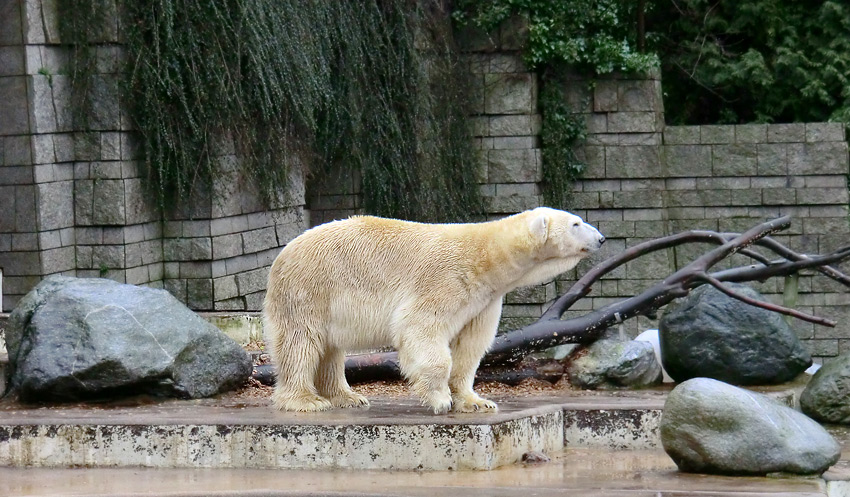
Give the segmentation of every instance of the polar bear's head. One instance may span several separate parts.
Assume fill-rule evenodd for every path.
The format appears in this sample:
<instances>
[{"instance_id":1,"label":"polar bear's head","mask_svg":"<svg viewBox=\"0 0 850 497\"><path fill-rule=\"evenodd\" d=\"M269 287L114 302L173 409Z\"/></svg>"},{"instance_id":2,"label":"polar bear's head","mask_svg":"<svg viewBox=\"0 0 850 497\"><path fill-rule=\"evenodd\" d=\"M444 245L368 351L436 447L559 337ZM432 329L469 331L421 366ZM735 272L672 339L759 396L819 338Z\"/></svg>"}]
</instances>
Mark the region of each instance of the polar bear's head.
<instances>
[{"instance_id":1,"label":"polar bear's head","mask_svg":"<svg viewBox=\"0 0 850 497\"><path fill-rule=\"evenodd\" d=\"M605 241L605 237L594 227L584 222L582 218L568 212L544 207L540 207L531 211L530 228L532 235L541 245L541 254L546 258L582 258L599 249Z\"/></svg>"}]
</instances>

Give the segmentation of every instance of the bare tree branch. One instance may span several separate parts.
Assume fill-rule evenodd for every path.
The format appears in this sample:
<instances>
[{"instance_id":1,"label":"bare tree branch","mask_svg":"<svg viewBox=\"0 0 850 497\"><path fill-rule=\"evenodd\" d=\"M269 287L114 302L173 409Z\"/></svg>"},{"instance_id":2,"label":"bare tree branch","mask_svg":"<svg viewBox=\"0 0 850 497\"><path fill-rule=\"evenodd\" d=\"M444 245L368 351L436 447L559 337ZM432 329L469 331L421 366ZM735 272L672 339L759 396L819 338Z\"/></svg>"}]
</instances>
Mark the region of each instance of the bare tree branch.
<instances>
[{"instance_id":1,"label":"bare tree branch","mask_svg":"<svg viewBox=\"0 0 850 497\"><path fill-rule=\"evenodd\" d=\"M698 275L697 279L704 280L723 293L732 298L739 300L752 306L795 317L802 320L826 326L833 327L837 324L835 321L811 315L798 311L748 297L737 292L722 284L722 282L708 275Z\"/></svg>"},{"instance_id":2,"label":"bare tree branch","mask_svg":"<svg viewBox=\"0 0 850 497\"><path fill-rule=\"evenodd\" d=\"M831 268L828 276L850 288L850 277L833 268L829 264L850 258L850 245L827 255L807 256L801 256L794 261L774 261L767 265L739 267L711 274L715 278L722 281L738 282L751 281L764 281L775 276L786 276L807 269L816 269Z\"/></svg>"},{"instance_id":3,"label":"bare tree branch","mask_svg":"<svg viewBox=\"0 0 850 497\"><path fill-rule=\"evenodd\" d=\"M766 265L771 263L771 260L755 251L748 249L743 249L739 251L739 254L746 256L761 263Z\"/></svg>"},{"instance_id":4,"label":"bare tree branch","mask_svg":"<svg viewBox=\"0 0 850 497\"><path fill-rule=\"evenodd\" d=\"M792 261L797 261L807 259L807 255L798 253L786 247L777 241L771 238L766 238L758 241L757 245L767 248L771 250L778 255ZM850 287L850 276L845 275L839 270L831 266L823 266L821 267L815 267L814 269L846 286ZM726 236L735 234L723 234Z\"/></svg>"}]
</instances>

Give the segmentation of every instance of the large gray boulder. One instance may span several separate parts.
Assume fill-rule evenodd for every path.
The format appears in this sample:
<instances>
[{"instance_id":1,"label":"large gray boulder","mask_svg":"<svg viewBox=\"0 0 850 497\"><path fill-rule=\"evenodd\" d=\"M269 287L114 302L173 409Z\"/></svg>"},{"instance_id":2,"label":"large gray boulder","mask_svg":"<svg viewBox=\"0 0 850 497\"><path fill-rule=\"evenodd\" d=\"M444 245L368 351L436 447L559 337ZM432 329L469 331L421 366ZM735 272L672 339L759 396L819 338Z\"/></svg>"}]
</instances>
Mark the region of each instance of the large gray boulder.
<instances>
[{"instance_id":1,"label":"large gray boulder","mask_svg":"<svg viewBox=\"0 0 850 497\"><path fill-rule=\"evenodd\" d=\"M669 304L659 323L661 354L664 368L671 377L679 382L696 377L708 377L739 385L779 384L793 379L812 364L811 355L780 314L750 305L729 297L709 285L704 285L694 290L689 296ZM744 285L727 284L736 292L758 300L765 300L758 292Z\"/></svg>"},{"instance_id":2,"label":"large gray boulder","mask_svg":"<svg viewBox=\"0 0 850 497\"><path fill-rule=\"evenodd\" d=\"M664 408L660 425L661 439L664 449L682 471L721 474L764 474L778 472L805 474L819 474L839 460L841 450L839 445L819 424L808 417L765 396L708 378L695 378L678 385L669 395Z\"/></svg>"},{"instance_id":3,"label":"large gray boulder","mask_svg":"<svg viewBox=\"0 0 850 497\"><path fill-rule=\"evenodd\" d=\"M819 369L811 379L800 397L800 402L802 411L813 418L823 422L831 423L850 424L850 354L844 354L834 359Z\"/></svg>"},{"instance_id":4,"label":"large gray boulder","mask_svg":"<svg viewBox=\"0 0 850 497\"><path fill-rule=\"evenodd\" d=\"M613 339L602 339L595 342L581 352L570 364L567 371L572 385L586 389L627 388L643 388L660 383L662 378L661 367L656 358L652 344L642 341L624 341Z\"/></svg>"},{"instance_id":5,"label":"large gray boulder","mask_svg":"<svg viewBox=\"0 0 850 497\"><path fill-rule=\"evenodd\" d=\"M235 342L187 308L166 291L117 283L111 280L52 277L43 281L22 299L11 315L7 332L7 344L12 372L11 385L24 401L71 400L131 395L141 393L188 398L207 397L241 385L251 374L251 362L247 353Z\"/></svg>"}]
</instances>

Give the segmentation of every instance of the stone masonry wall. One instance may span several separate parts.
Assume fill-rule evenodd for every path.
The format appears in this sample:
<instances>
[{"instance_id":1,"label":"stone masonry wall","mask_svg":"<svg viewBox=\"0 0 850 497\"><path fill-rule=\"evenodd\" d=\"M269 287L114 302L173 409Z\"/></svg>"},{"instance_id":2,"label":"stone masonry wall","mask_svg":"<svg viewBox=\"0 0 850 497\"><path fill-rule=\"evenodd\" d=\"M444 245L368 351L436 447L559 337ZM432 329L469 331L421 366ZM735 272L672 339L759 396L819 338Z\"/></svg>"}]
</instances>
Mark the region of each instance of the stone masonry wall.
<instances>
[{"instance_id":1,"label":"stone masonry wall","mask_svg":"<svg viewBox=\"0 0 850 497\"><path fill-rule=\"evenodd\" d=\"M651 75L639 81L618 75L599 82L591 89L581 80L567 90L575 107L586 113L589 135L583 150L589 168L583 179L575 184L573 203L575 212L600 228L610 241L594 261L651 238L692 229L743 231L760 222L787 214L793 217L792 228L773 237L801 253L824 253L846 244L850 236L847 175L850 167L843 123L815 123L690 126L663 127L660 81ZM826 277L809 274L801 275L796 308L838 320L837 328L826 328L795 320L791 324L820 361L850 349L850 293ZM627 264L605 279L571 314L601 307L615 299L630 297L694 259L705 247L686 247L655 254ZM756 287L777 303L782 303L783 280L775 278ZM642 317L624 325L631 335L656 324ZM752 262L738 255L730 261L738 265ZM581 275L592 262L580 264L576 272ZM569 280L558 284L561 293Z\"/></svg>"},{"instance_id":2,"label":"stone masonry wall","mask_svg":"<svg viewBox=\"0 0 850 497\"><path fill-rule=\"evenodd\" d=\"M481 192L486 202L488 218L495 219L540 206L543 202L540 187L542 179L542 158L540 145L541 115L538 106L539 76L527 68L520 53L526 28L520 21L514 20L503 25L497 33L486 34L471 28L459 34L460 42L467 58L472 77L478 91L471 124L475 143L480 152L481 174ZM556 296L555 282L519 289L505 296L500 331L515 329L541 316L545 304Z\"/></svg>"},{"instance_id":3,"label":"stone masonry wall","mask_svg":"<svg viewBox=\"0 0 850 497\"><path fill-rule=\"evenodd\" d=\"M84 132L72 123L67 47L60 43L55 3L38 0L0 0L0 267L5 275L3 310L11 310L20 298L44 277L53 274L110 278L122 282L166 288L197 310L259 310L264 292L268 268L281 246L305 229L303 179L295 173L291 195L276 209L268 211L260 205L250 185L232 173L237 158L229 141L222 140L218 159L221 173L212 191L198 197L187 211L163 216L154 202L155 195L145 190L143 164L135 134L120 99L119 83L122 52L121 29L116 17L106 20L96 48L97 70L93 80L93 113Z\"/></svg>"},{"instance_id":4,"label":"stone masonry wall","mask_svg":"<svg viewBox=\"0 0 850 497\"><path fill-rule=\"evenodd\" d=\"M785 215L793 216L792 227L773 237L801 253L827 253L847 244L850 239L847 174L850 168L844 125L840 123L795 123L762 125L668 127L663 134L667 180L666 190L670 230L675 232L694 227L701 227L723 231L740 231L761 221ZM802 339L806 339L813 356L828 358L850 350L850 295L844 287L821 275L807 274L800 277L797 309L835 319L839 324L834 329L795 320L791 324ZM779 304L784 286L782 279L774 278L759 288ZM694 252L679 251L678 258L690 260Z\"/></svg>"},{"instance_id":5,"label":"stone masonry wall","mask_svg":"<svg viewBox=\"0 0 850 497\"><path fill-rule=\"evenodd\" d=\"M219 157L220 175L207 199L193 201L193 213L165 221L163 229L163 249L165 260L165 287L190 307L197 310L256 311L262 308L269 268L282 247L308 227L303 207L304 192L303 177L293 173L291 199L283 199L280 209L265 210L252 184L236 175L231 166L239 159L232 153ZM297 205L287 205L286 201L294 201Z\"/></svg>"},{"instance_id":6,"label":"stone masonry wall","mask_svg":"<svg viewBox=\"0 0 850 497\"><path fill-rule=\"evenodd\" d=\"M36 0L0 0L0 266L4 273L4 311L46 275L103 276L130 283L165 287L196 310L259 310L268 269L280 248L307 227L361 212L359 175L339 173L322 184L310 184L306 196L302 175L293 174L293 192L271 212L260 206L252 184L234 173L238 158L228 140L221 140L216 183L180 212L163 217L144 188L142 164L134 132L122 107L117 85L121 54L121 26L105 26L103 41L97 46L98 72L94 82L97 110L86 133L74 128L70 118L70 90L65 70L68 54L58 38L53 3ZM589 167L583 179L575 183L571 209L602 230L608 239L602 251L559 280L506 295L501 329L514 329L537 319L546 305L596 262L644 240L689 229L739 231L767 219L790 213L794 218L792 229L776 237L801 252L822 253L846 243L849 237L847 177L850 165L843 125L832 123L664 127L661 81L656 73L638 76L614 75L591 81L576 75L562 91L573 109L586 117L588 138L579 151ZM477 92L476 110L470 121L480 156L480 187L488 203L488 218L500 217L541 205L540 113L537 106L538 76L525 67L519 54L526 27L512 20L495 33L463 32L459 36ZM836 319L840 326L830 329L793 321L794 327L821 361L850 349L850 294L824 277L805 274L800 278L797 308ZM690 261L701 248L682 248L654 254L619 269L597 284L592 294L574 306L569 315L580 314L634 294ZM775 278L759 287L773 299L780 300L784 282ZM632 336L656 322L642 317L625 323L625 331Z\"/></svg>"},{"instance_id":7,"label":"stone masonry wall","mask_svg":"<svg viewBox=\"0 0 850 497\"><path fill-rule=\"evenodd\" d=\"M55 69L67 55L49 45L56 40L56 30L45 29L39 4L25 5L23 1L2 0L0 4L0 147L0 265L5 273L3 308L9 309L44 275L59 273L75 274L76 234L74 227L75 151L78 139L71 126L67 105L61 105L69 96L67 76L58 74ZM54 94L58 97L59 105L53 105Z\"/></svg>"},{"instance_id":8,"label":"stone masonry wall","mask_svg":"<svg viewBox=\"0 0 850 497\"><path fill-rule=\"evenodd\" d=\"M593 80L577 76L571 77L563 91L570 107L585 117L588 135L585 144L576 152L588 167L582 179L575 183L571 199L571 209L601 231L608 238L602 249L558 281L558 294L564 293L577 278L598 262L616 254L628 247L669 233L665 197L665 171L663 147L664 116L660 76L656 73L629 76L616 74ZM596 284L591 294L575 304L565 317L572 317L600 308L624 297L631 297L672 272L668 253L661 251L643 257L618 268ZM639 317L624 323L623 328L631 336L656 325L651 320Z\"/></svg>"}]
</instances>

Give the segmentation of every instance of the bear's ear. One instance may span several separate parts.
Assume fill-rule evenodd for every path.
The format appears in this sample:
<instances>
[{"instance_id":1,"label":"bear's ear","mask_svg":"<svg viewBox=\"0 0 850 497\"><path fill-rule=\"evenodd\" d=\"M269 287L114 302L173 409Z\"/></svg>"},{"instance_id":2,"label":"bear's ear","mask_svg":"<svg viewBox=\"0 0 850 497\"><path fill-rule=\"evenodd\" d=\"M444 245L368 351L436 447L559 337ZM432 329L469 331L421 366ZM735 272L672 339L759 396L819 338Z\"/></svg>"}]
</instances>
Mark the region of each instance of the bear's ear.
<instances>
[{"instance_id":1,"label":"bear's ear","mask_svg":"<svg viewBox=\"0 0 850 497\"><path fill-rule=\"evenodd\" d=\"M548 236L548 229L549 221L548 216L544 213L535 213L530 222L529 227L532 237L542 242L546 240Z\"/></svg>"}]
</instances>

